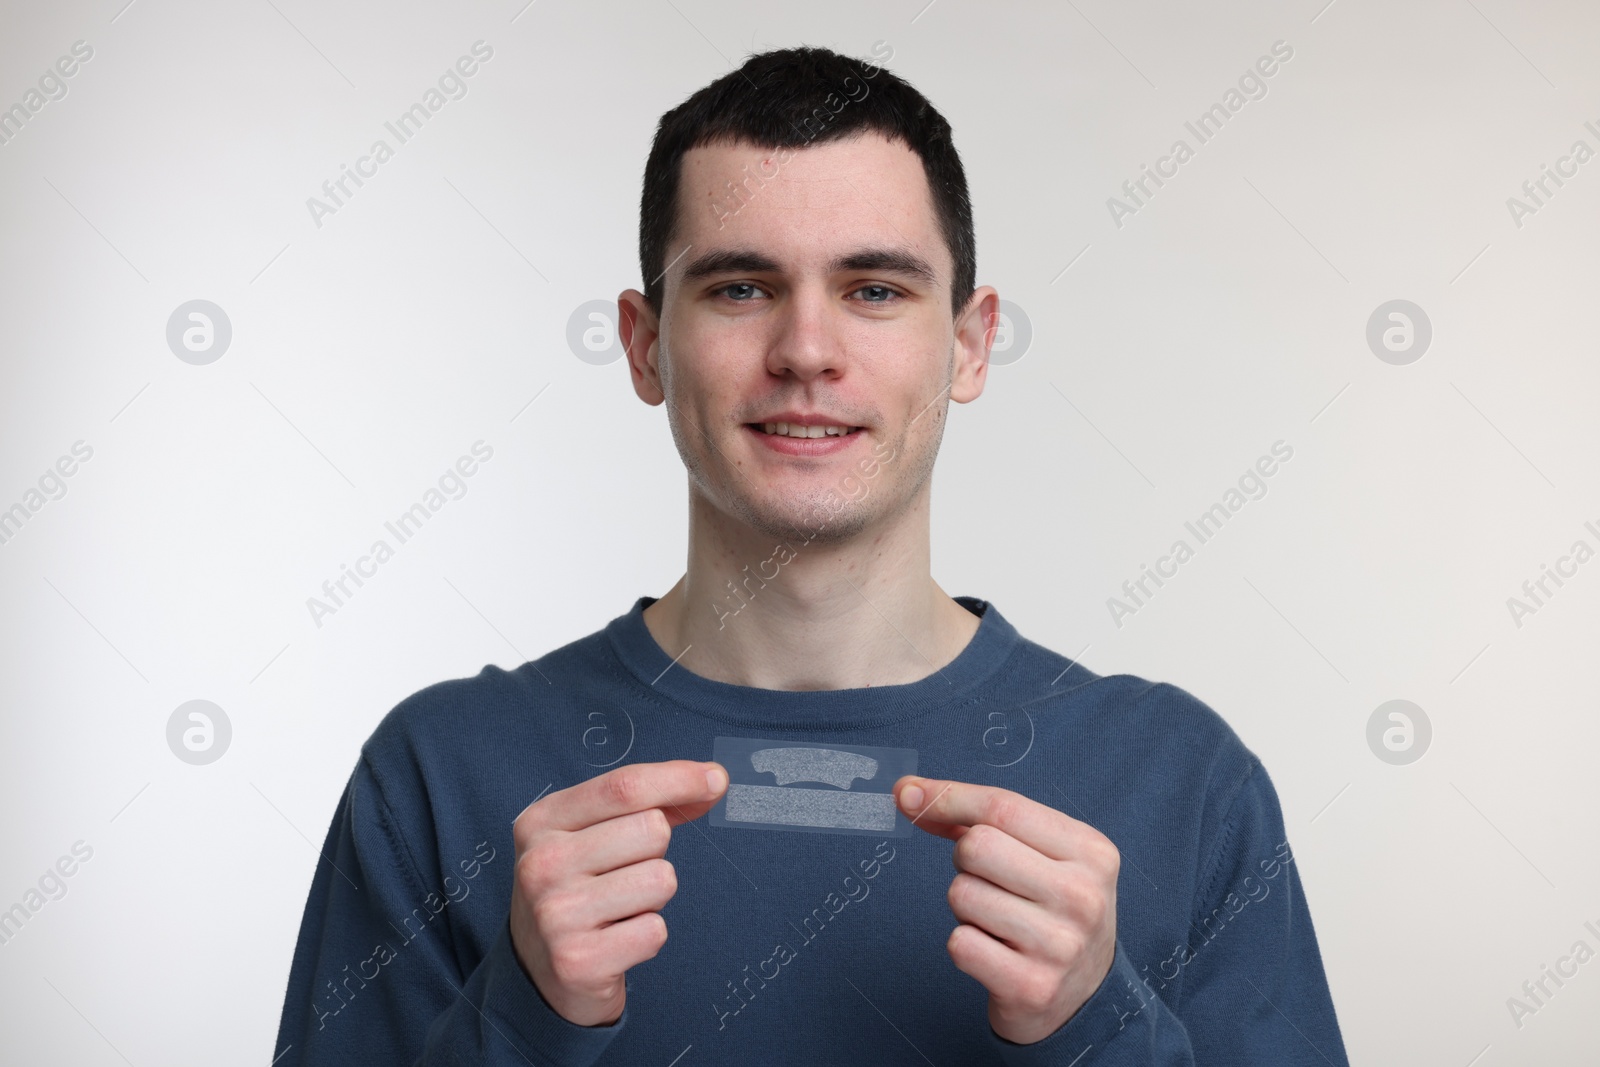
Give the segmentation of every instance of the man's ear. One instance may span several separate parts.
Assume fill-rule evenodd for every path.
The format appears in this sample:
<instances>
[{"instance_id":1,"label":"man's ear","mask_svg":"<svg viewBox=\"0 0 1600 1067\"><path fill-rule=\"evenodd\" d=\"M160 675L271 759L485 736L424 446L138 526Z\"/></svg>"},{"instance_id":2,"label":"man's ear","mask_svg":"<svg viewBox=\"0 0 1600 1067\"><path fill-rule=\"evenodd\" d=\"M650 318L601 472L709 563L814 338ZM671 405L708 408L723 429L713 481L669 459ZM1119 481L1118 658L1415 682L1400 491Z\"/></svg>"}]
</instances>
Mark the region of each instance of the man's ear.
<instances>
[{"instance_id":1,"label":"man's ear","mask_svg":"<svg viewBox=\"0 0 1600 1067\"><path fill-rule=\"evenodd\" d=\"M955 364L950 392L951 400L966 404L980 396L985 385L990 353L999 324L999 299L997 290L989 285L975 290L955 324L954 351Z\"/></svg>"},{"instance_id":2,"label":"man's ear","mask_svg":"<svg viewBox=\"0 0 1600 1067\"><path fill-rule=\"evenodd\" d=\"M653 406L663 403L665 398L657 365L659 330L659 319L641 292L630 288L618 296L618 322L620 339L624 347L634 388L641 400Z\"/></svg>"}]
</instances>

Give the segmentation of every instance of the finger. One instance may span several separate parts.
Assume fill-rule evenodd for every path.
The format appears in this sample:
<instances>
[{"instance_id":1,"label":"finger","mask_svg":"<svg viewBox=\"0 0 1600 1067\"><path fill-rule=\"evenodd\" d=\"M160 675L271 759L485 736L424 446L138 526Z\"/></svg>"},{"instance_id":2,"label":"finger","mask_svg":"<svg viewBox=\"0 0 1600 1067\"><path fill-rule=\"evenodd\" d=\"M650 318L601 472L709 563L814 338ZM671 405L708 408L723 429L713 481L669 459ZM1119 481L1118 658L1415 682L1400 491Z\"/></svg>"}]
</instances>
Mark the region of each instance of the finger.
<instances>
[{"instance_id":1,"label":"finger","mask_svg":"<svg viewBox=\"0 0 1600 1067\"><path fill-rule=\"evenodd\" d=\"M552 833L549 839L541 842L539 862L550 870L566 872L566 876L595 876L645 860L665 856L671 840L672 829L668 815L658 808L649 809L608 820L577 831Z\"/></svg>"},{"instance_id":2,"label":"finger","mask_svg":"<svg viewBox=\"0 0 1600 1067\"><path fill-rule=\"evenodd\" d=\"M681 822L693 817L690 806L714 802L726 788L727 774L718 764L686 760L620 766L579 784L551 794L529 806L517 819L545 829L578 830L609 819L654 807L663 807L670 818Z\"/></svg>"},{"instance_id":3,"label":"finger","mask_svg":"<svg viewBox=\"0 0 1600 1067\"><path fill-rule=\"evenodd\" d=\"M996 787L905 776L897 782L894 790L900 807L919 825L927 823L929 831L945 836L960 836L941 832L938 823L953 827L983 824L994 826L1049 857L1060 860L1074 858L1075 844L1090 828L1072 817L1015 792Z\"/></svg>"},{"instance_id":4,"label":"finger","mask_svg":"<svg viewBox=\"0 0 1600 1067\"><path fill-rule=\"evenodd\" d=\"M719 789L715 795L701 802L684 804L666 804L659 809L667 816L670 827L675 827L702 817L714 807L721 797L722 789Z\"/></svg>"},{"instance_id":5,"label":"finger","mask_svg":"<svg viewBox=\"0 0 1600 1067\"><path fill-rule=\"evenodd\" d=\"M1008 892L1054 910L1062 905L1059 885L1065 874L1062 866L1004 831L985 823L970 828L957 842L952 852L952 861L957 870L969 873L996 885Z\"/></svg>"},{"instance_id":6,"label":"finger","mask_svg":"<svg viewBox=\"0 0 1600 1067\"><path fill-rule=\"evenodd\" d=\"M952 911L961 922L978 928L1022 954L1049 959L1059 959L1069 948L1060 932L1063 922L1036 903L1017 896L981 878L961 872L952 882L946 897Z\"/></svg>"},{"instance_id":7,"label":"finger","mask_svg":"<svg viewBox=\"0 0 1600 1067\"><path fill-rule=\"evenodd\" d=\"M548 939L564 934L596 930L664 907L677 892L677 879L673 865L665 859L653 858L588 879L542 898L535 906L541 931Z\"/></svg>"},{"instance_id":8,"label":"finger","mask_svg":"<svg viewBox=\"0 0 1600 1067\"><path fill-rule=\"evenodd\" d=\"M924 812L917 812L911 819L911 824L930 834L952 840L959 840L970 828L941 822L931 818L924 818ZM932 806L924 794L921 806L927 808ZM900 807L908 814L912 814L911 810L902 802ZM923 781L912 777L900 780L904 782ZM942 788L947 789L951 783L944 783ZM924 782L922 788L926 789L928 784ZM895 789L899 788L898 782Z\"/></svg>"},{"instance_id":9,"label":"finger","mask_svg":"<svg viewBox=\"0 0 1600 1067\"><path fill-rule=\"evenodd\" d=\"M667 816L670 826L675 827L703 816L720 800L730 780L725 768L713 761L696 765L703 767L708 787L703 799L686 801L676 796L669 797L659 784L654 782L649 783L648 788L655 792L662 811Z\"/></svg>"},{"instance_id":10,"label":"finger","mask_svg":"<svg viewBox=\"0 0 1600 1067\"><path fill-rule=\"evenodd\" d=\"M667 940L667 929L665 921L658 912L650 911L591 932L578 939L579 952L592 958L597 972L609 975L620 975L638 964L655 957Z\"/></svg>"},{"instance_id":11,"label":"finger","mask_svg":"<svg viewBox=\"0 0 1600 1067\"><path fill-rule=\"evenodd\" d=\"M964 923L954 929L947 941L947 952L957 968L980 982L994 995L1017 987L1027 962L1022 955L978 927Z\"/></svg>"}]
</instances>

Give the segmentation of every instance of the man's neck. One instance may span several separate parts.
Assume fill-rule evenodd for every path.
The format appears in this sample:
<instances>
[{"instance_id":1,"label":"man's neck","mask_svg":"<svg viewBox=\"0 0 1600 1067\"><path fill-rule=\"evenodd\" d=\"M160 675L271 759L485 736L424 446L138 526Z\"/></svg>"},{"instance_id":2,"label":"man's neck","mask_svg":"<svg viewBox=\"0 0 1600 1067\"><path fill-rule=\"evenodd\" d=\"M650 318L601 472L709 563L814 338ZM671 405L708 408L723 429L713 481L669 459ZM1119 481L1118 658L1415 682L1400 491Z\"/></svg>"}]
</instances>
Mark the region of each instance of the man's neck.
<instances>
[{"instance_id":1,"label":"man's neck","mask_svg":"<svg viewBox=\"0 0 1600 1067\"><path fill-rule=\"evenodd\" d=\"M930 577L928 496L925 492L904 514L849 541L829 544L793 537L781 540L737 524L691 497L689 570L665 595L644 610L644 621L654 639L680 666L706 678L737 685L780 690L831 690L912 683L940 671L967 646L981 620L948 596Z\"/></svg>"}]
</instances>

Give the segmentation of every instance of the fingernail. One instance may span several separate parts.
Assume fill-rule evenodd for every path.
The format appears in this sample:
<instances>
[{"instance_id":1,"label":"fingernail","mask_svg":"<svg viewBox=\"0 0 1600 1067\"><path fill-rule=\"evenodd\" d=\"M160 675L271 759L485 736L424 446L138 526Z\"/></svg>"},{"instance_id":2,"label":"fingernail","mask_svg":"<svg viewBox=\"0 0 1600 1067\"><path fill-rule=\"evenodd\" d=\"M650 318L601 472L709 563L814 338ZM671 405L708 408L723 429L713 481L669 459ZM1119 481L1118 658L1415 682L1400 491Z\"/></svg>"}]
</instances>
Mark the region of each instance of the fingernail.
<instances>
[{"instance_id":1,"label":"fingernail","mask_svg":"<svg viewBox=\"0 0 1600 1067\"><path fill-rule=\"evenodd\" d=\"M726 783L727 779L726 773L721 766L713 764L706 772L706 779L709 792L713 794L721 793Z\"/></svg>"},{"instance_id":2,"label":"fingernail","mask_svg":"<svg viewBox=\"0 0 1600 1067\"><path fill-rule=\"evenodd\" d=\"M904 788L900 794L902 806L909 810L915 810L920 808L924 802L925 796L923 789L919 786L913 784Z\"/></svg>"}]
</instances>

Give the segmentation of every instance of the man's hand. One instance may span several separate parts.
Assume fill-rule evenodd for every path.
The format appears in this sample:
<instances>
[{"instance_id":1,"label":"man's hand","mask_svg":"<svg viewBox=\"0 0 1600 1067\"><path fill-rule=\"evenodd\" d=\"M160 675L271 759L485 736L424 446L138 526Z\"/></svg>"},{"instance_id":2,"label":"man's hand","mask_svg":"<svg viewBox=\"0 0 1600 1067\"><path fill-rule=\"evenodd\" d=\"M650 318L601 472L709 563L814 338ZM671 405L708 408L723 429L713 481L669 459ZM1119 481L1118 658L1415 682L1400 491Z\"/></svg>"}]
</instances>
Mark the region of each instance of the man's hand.
<instances>
[{"instance_id":1,"label":"man's hand","mask_svg":"<svg viewBox=\"0 0 1600 1067\"><path fill-rule=\"evenodd\" d=\"M955 965L989 989L989 1024L999 1036L1019 1044L1032 1044L1050 1035L1077 1012L1110 972L1116 944L1116 888L1121 856L1110 840L1091 826L1019 794L1000 788L906 776L894 785L899 806L922 830L956 841L953 858L957 871L946 897L960 923L951 934L946 947Z\"/></svg>"},{"instance_id":2,"label":"man's hand","mask_svg":"<svg viewBox=\"0 0 1600 1067\"><path fill-rule=\"evenodd\" d=\"M672 864L664 858L673 827L704 815L727 789L727 774L718 764L677 760L623 766L537 800L521 812L513 825L516 859L510 915L511 936L517 957L548 1004L561 1016L584 1027L614 1023L624 1011L626 970L657 955L667 938L666 924L658 912L673 896L678 885Z\"/></svg>"}]
</instances>

